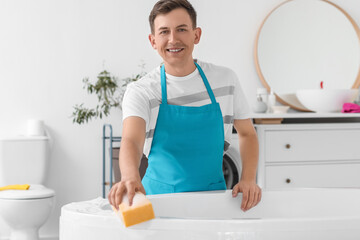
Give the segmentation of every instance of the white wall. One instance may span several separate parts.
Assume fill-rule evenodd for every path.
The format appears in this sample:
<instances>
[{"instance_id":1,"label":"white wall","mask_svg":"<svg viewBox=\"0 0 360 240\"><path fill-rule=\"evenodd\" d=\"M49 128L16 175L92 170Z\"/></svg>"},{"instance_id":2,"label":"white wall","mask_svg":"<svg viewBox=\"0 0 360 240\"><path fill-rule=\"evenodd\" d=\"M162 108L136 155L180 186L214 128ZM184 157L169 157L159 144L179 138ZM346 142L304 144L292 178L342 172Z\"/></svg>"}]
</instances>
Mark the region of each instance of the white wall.
<instances>
[{"instance_id":1,"label":"white wall","mask_svg":"<svg viewBox=\"0 0 360 240\"><path fill-rule=\"evenodd\" d=\"M92 199L101 195L102 167L102 124L112 123L116 135L121 135L121 111L112 111L111 117L101 120L97 120L81 126L72 123L71 115L73 105L83 102L92 107L96 102L96 97L87 95L82 86L82 78L87 76L94 81L99 72L103 70L103 61L107 70L121 78L140 72L139 63L143 60L148 71L158 65L161 61L148 42L149 28L147 18L155 0L134 0L130 1L112 0L0 0L0 136L25 133L26 119L35 118L44 120L55 143L53 148L47 186L56 191L56 206L50 219L41 231L42 236L57 236L60 211L61 206L70 202ZM203 30L202 40L195 50L194 57L222 65L228 66L235 70L239 77L249 103L253 105L255 101L255 90L261 85L255 70L253 58L253 50L256 33L263 19L273 7L279 4L283 0L225 0L191 0L198 13L198 24ZM360 24L360 2L356 0L335 0L342 7ZM8 237L9 230L0 219L0 239Z\"/></svg>"}]
</instances>

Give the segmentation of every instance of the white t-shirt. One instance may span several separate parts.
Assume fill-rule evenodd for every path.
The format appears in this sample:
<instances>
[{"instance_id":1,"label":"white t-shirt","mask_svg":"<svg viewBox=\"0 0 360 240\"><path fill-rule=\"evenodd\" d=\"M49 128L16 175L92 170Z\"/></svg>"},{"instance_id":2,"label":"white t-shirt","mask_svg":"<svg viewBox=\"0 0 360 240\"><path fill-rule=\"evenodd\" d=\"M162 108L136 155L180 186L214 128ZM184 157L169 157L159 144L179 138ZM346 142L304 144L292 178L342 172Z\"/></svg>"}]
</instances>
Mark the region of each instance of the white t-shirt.
<instances>
[{"instance_id":1,"label":"white t-shirt","mask_svg":"<svg viewBox=\"0 0 360 240\"><path fill-rule=\"evenodd\" d=\"M197 61L204 72L212 89L215 96L216 100L220 105L223 117L224 125L225 149L229 145L231 137L233 124L233 119L249 119L250 111L238 79L235 73L230 69L205 62ZM160 66L159 66L134 83L129 84L124 95L122 106L123 112L123 120L131 116L135 116L143 118L146 123L146 138L143 152L147 157L149 153L156 125L159 108L161 101ZM178 77L166 74L167 92L168 104L186 106L201 106L211 103L211 101L201 77L197 69L192 73L183 77Z\"/></svg>"}]
</instances>

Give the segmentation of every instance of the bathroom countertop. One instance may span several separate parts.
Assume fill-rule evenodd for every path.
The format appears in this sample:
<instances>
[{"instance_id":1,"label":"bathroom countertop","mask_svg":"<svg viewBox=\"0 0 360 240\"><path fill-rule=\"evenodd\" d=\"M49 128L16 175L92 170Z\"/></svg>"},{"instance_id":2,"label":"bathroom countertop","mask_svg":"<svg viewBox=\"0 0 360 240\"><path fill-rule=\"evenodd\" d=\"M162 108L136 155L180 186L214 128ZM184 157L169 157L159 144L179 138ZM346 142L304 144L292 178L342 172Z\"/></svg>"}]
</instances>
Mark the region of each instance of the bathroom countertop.
<instances>
[{"instance_id":1,"label":"bathroom countertop","mask_svg":"<svg viewBox=\"0 0 360 240\"><path fill-rule=\"evenodd\" d=\"M290 118L298 118L296 119L303 118L360 118L360 113L325 113L305 112L291 112L287 113L276 114L270 113L252 113L250 114L250 118L257 119L263 119Z\"/></svg>"}]
</instances>

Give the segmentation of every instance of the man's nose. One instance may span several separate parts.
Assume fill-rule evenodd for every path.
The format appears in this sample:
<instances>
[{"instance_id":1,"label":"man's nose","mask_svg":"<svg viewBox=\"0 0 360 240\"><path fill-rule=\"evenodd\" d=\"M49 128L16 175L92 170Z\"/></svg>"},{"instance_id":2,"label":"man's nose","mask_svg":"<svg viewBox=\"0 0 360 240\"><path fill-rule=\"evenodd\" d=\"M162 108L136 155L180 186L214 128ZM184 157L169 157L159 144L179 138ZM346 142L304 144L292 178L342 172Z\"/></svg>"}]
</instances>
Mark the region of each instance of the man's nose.
<instances>
[{"instance_id":1,"label":"man's nose","mask_svg":"<svg viewBox=\"0 0 360 240\"><path fill-rule=\"evenodd\" d=\"M171 43L175 43L179 40L178 39L176 31L171 31L169 35L169 42Z\"/></svg>"}]
</instances>

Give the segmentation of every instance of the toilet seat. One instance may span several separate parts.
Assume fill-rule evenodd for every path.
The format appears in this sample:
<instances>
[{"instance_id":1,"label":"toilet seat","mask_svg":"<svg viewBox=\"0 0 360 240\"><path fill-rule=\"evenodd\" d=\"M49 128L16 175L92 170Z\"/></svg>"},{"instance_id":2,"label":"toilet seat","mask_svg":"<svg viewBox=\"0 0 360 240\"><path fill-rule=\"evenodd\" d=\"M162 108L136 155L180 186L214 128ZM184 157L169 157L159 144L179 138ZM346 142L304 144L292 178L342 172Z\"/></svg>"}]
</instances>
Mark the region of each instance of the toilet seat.
<instances>
[{"instance_id":1,"label":"toilet seat","mask_svg":"<svg viewBox=\"0 0 360 240\"><path fill-rule=\"evenodd\" d=\"M16 200L37 199L41 199L46 198L53 197L55 194L54 190L44 187L46 186L34 184L30 184L30 188L27 190L6 190L0 191L0 199L11 199Z\"/></svg>"}]
</instances>

